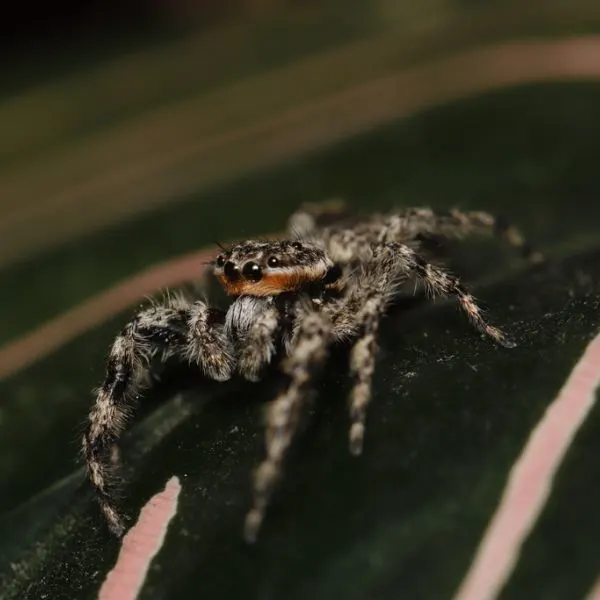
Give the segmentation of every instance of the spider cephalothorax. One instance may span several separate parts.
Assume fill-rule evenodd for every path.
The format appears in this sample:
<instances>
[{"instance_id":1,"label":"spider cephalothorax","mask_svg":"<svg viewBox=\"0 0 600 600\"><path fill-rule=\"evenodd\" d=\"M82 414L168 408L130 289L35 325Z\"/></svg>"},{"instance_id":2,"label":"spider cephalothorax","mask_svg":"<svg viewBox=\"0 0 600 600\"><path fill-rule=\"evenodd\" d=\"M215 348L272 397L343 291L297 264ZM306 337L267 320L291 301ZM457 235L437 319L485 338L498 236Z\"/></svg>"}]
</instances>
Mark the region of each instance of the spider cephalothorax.
<instances>
[{"instance_id":1,"label":"spider cephalothorax","mask_svg":"<svg viewBox=\"0 0 600 600\"><path fill-rule=\"evenodd\" d=\"M331 278L332 271L335 265L328 257L323 248L311 243L286 240L282 241L263 242L249 241L234 246L217 257L213 266L213 272L229 295L273 296L286 292L298 291L308 284L315 283Z\"/></svg>"},{"instance_id":2,"label":"spider cephalothorax","mask_svg":"<svg viewBox=\"0 0 600 600\"><path fill-rule=\"evenodd\" d=\"M254 502L245 522L245 536L248 541L255 539L273 490L282 473L285 455L297 428L303 408L333 343L350 342L350 374L353 380L349 400L350 422L350 451L357 456L362 451L367 407L371 398L371 384L377 350L377 336L381 318L408 281L421 282L432 295L454 296L474 327L507 348L515 345L502 331L487 322L473 296L464 289L457 277L425 259L421 245L430 239L455 239L477 234L496 233L534 262L542 256L531 251L518 231L486 212L460 212L436 213L426 208L408 208L388 214L357 218L340 205L311 205L291 216L289 227L297 239L274 241L247 241L223 250L212 263L212 272L232 299L226 311L210 307L204 302L169 294L165 302L142 310L128 323L114 341L109 354L105 380L99 389L82 442L89 476L111 531L120 536L125 528L110 487L109 472L117 466L113 446L148 377L152 356L177 358L200 368L207 377L223 382L236 373L251 381L258 379L264 368L282 353L281 368L288 377L288 385L271 404L267 413L266 456L255 473Z\"/></svg>"}]
</instances>

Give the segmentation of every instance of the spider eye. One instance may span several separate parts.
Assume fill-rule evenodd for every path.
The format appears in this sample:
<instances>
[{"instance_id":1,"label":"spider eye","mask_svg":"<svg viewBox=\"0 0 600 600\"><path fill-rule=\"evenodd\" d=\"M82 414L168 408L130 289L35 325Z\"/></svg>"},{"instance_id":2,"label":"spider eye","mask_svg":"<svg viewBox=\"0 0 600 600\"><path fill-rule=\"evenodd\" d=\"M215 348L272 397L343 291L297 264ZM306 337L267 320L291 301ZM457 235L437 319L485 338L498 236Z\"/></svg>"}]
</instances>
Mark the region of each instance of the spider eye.
<instances>
[{"instance_id":1,"label":"spider eye","mask_svg":"<svg viewBox=\"0 0 600 600\"><path fill-rule=\"evenodd\" d=\"M291 247L297 250L302 250L303 248L302 244L300 242L294 241L296 242L292 242Z\"/></svg>"},{"instance_id":2,"label":"spider eye","mask_svg":"<svg viewBox=\"0 0 600 600\"><path fill-rule=\"evenodd\" d=\"M225 258L223 255L219 255L216 259L216 265L219 267L223 267L223 266L225 263Z\"/></svg>"},{"instance_id":3,"label":"spider eye","mask_svg":"<svg viewBox=\"0 0 600 600\"><path fill-rule=\"evenodd\" d=\"M277 257L273 256L272 256L268 258L267 263L269 267L277 267L279 264L279 260Z\"/></svg>"},{"instance_id":4,"label":"spider eye","mask_svg":"<svg viewBox=\"0 0 600 600\"><path fill-rule=\"evenodd\" d=\"M235 281L239 279L240 275L239 272L239 268L230 261L227 261L224 266L224 273L225 277L231 281Z\"/></svg>"},{"instance_id":5,"label":"spider eye","mask_svg":"<svg viewBox=\"0 0 600 600\"><path fill-rule=\"evenodd\" d=\"M254 281L259 281L262 277L262 271L258 264L253 262L249 262L244 265L242 272L245 278Z\"/></svg>"}]
</instances>

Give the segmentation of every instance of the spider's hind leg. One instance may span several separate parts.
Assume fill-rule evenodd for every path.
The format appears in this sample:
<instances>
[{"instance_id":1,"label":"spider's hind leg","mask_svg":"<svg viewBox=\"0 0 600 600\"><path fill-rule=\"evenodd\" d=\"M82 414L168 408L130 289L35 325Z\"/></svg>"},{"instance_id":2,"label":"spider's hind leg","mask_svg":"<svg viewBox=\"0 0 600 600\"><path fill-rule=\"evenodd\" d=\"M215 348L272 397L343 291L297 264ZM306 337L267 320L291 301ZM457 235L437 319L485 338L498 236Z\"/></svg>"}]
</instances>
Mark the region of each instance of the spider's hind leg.
<instances>
[{"instance_id":1,"label":"spider's hind leg","mask_svg":"<svg viewBox=\"0 0 600 600\"><path fill-rule=\"evenodd\" d=\"M353 217L353 214L342 199L334 198L325 202L319 203L306 203L300 206L298 210L292 214L288 220L287 231L295 236L304 237L310 237L318 233L322 229Z\"/></svg>"},{"instance_id":2,"label":"spider's hind leg","mask_svg":"<svg viewBox=\"0 0 600 600\"><path fill-rule=\"evenodd\" d=\"M406 218L409 225L409 231L414 238L433 236L449 239L462 239L473 236L485 236L494 235L513 248L527 261L533 263L538 263L544 260L542 253L534 249L517 227L501 216L482 211L462 211L455 209L445 212L436 212L429 209L419 209L406 209ZM397 241L390 239L386 241Z\"/></svg>"},{"instance_id":3,"label":"spider's hind leg","mask_svg":"<svg viewBox=\"0 0 600 600\"><path fill-rule=\"evenodd\" d=\"M407 245L396 243L373 245L374 256L380 255L385 260L392 260L396 263L394 268L399 272L403 271L416 277L423 282L426 287L433 295L454 296L474 327L482 333L490 337L500 345L511 348L517 345L501 329L488 323L475 299L462 285L458 277L451 275L440 267L428 262L418 253Z\"/></svg>"}]
</instances>

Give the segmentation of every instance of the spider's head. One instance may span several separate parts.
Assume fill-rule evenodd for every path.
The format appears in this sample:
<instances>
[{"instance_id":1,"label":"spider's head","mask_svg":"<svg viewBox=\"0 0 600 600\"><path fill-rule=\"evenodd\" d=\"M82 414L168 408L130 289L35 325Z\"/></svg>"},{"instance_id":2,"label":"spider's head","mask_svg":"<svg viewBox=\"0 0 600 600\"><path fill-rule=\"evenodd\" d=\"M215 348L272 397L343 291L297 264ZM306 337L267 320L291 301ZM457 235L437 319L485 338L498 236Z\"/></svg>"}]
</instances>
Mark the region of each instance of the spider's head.
<instances>
[{"instance_id":1,"label":"spider's head","mask_svg":"<svg viewBox=\"0 0 600 600\"><path fill-rule=\"evenodd\" d=\"M218 255L213 264L213 272L229 295L273 296L285 292L296 291L307 284L321 281L325 284L330 283L339 277L339 270L320 247L310 243L295 241L276 241L270 242L248 241L236 245Z\"/></svg>"}]
</instances>

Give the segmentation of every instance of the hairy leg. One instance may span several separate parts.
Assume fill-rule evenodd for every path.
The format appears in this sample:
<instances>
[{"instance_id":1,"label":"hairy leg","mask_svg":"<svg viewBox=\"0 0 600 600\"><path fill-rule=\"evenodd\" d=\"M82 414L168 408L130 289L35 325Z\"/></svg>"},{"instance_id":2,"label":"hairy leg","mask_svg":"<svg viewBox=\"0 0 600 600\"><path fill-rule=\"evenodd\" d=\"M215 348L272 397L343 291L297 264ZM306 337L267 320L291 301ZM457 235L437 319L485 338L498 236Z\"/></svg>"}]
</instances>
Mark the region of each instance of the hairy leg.
<instances>
[{"instance_id":1,"label":"hairy leg","mask_svg":"<svg viewBox=\"0 0 600 600\"><path fill-rule=\"evenodd\" d=\"M311 237L319 234L320 230L333 224L335 224L353 217L352 213L341 199L333 199L320 203L304 203L296 212L292 214L288 221L287 231L293 236L306 237Z\"/></svg>"},{"instance_id":2,"label":"hairy leg","mask_svg":"<svg viewBox=\"0 0 600 600\"><path fill-rule=\"evenodd\" d=\"M441 267L429 263L424 259L413 249L406 245L398 243L386 243L373 246L373 260L387 262L398 275L402 274L411 275L422 281L428 291L435 295L439 295L447 297L454 296L458 301L460 306L466 314L473 326L482 333L492 338L496 343L509 348L517 345L511 340L498 328L488 323L475 299L462 285L458 277L451 275Z\"/></svg>"},{"instance_id":3,"label":"hairy leg","mask_svg":"<svg viewBox=\"0 0 600 600\"><path fill-rule=\"evenodd\" d=\"M374 293L366 302L363 308L357 315L357 319L361 332L351 351L350 358L350 371L354 381L349 398L349 403L351 424L349 440L350 452L356 456L362 453L367 408L371 400L372 392L372 381L378 347L377 341L380 319L385 309L385 300L382 294Z\"/></svg>"},{"instance_id":4,"label":"hairy leg","mask_svg":"<svg viewBox=\"0 0 600 600\"><path fill-rule=\"evenodd\" d=\"M270 363L276 352L276 342L277 334L280 328L280 313L273 301L250 297L242 297L234 302L227 315L226 328L231 338L235 340L238 351L237 371L249 381L257 381L263 368Z\"/></svg>"},{"instance_id":5,"label":"hairy leg","mask_svg":"<svg viewBox=\"0 0 600 600\"><path fill-rule=\"evenodd\" d=\"M371 398L371 388L377 350L377 337L380 321L390 302L394 300L398 292L409 278L419 278L433 295L455 296L473 325L496 342L507 347L516 345L502 331L485 320L481 310L473 296L465 290L458 279L439 267L428 263L414 248L398 243L365 244L356 253L363 258L359 273L350 281L347 293L342 302L325 308L333 325L332 337L339 338L357 337L350 354L350 368L354 381L349 400L351 420L350 439L350 451L356 455L362 453L366 414Z\"/></svg>"},{"instance_id":6,"label":"hairy leg","mask_svg":"<svg viewBox=\"0 0 600 600\"><path fill-rule=\"evenodd\" d=\"M356 259L362 247L366 244L426 242L427 240L462 239L469 237L495 235L514 248L529 262L536 263L543 261L543 256L540 252L534 251L519 230L504 219L482 211L467 211L452 210L445 212L436 212L427 208L406 208L387 214L376 215L353 224L342 223L340 227L332 226L322 231L330 256L335 262L346 263Z\"/></svg>"},{"instance_id":7,"label":"hairy leg","mask_svg":"<svg viewBox=\"0 0 600 600\"><path fill-rule=\"evenodd\" d=\"M510 223L503 217L483 211L462 211L455 209L444 212L436 212L429 209L412 208L405 211L411 237L416 238L423 235L439 236L449 239L462 239L473 236L480 236L495 235L508 245L517 250L523 258L533 263L541 262L543 258L541 253L532 249L518 228ZM389 239L385 241L404 241Z\"/></svg>"},{"instance_id":8,"label":"hairy leg","mask_svg":"<svg viewBox=\"0 0 600 600\"><path fill-rule=\"evenodd\" d=\"M266 509L275 488L282 474L284 459L298 427L302 409L311 390L315 374L323 365L326 359L330 336L330 323L322 313L310 311L301 318L293 340L289 356L283 361L282 369L291 378L288 387L273 401L268 410L267 417L266 444L266 457L256 471L254 479L254 500L253 505L246 518L244 530L245 539L249 542L255 541L259 529L262 523Z\"/></svg>"},{"instance_id":9,"label":"hairy leg","mask_svg":"<svg viewBox=\"0 0 600 600\"><path fill-rule=\"evenodd\" d=\"M166 306L156 306L142 311L128 323L114 341L109 354L104 383L97 392L96 400L89 416L89 422L83 438L83 447L89 478L97 496L102 511L112 532L119 536L124 533L124 522L111 495L110 484L111 475L116 466L111 455L113 447L129 416L148 377L150 360L157 352L162 352L163 358L173 355L178 355L202 366L208 376L220 380L229 378L233 368L233 356L221 326L215 326L210 323L216 316L213 310L199 302L191 304L181 299L171 299Z\"/></svg>"},{"instance_id":10,"label":"hairy leg","mask_svg":"<svg viewBox=\"0 0 600 600\"><path fill-rule=\"evenodd\" d=\"M388 257L373 259L363 264L356 278L351 280L346 294L340 301L325 308L334 327L332 335L335 339L355 339L350 354L350 373L353 379L353 383L349 396L350 425L349 447L351 454L358 455L362 453L367 409L372 397L372 383L378 346L377 339L381 319L390 303L395 300L399 289L406 280L406 274L396 268L395 261Z\"/></svg>"}]
</instances>

